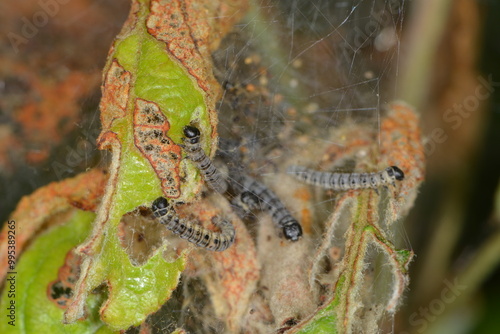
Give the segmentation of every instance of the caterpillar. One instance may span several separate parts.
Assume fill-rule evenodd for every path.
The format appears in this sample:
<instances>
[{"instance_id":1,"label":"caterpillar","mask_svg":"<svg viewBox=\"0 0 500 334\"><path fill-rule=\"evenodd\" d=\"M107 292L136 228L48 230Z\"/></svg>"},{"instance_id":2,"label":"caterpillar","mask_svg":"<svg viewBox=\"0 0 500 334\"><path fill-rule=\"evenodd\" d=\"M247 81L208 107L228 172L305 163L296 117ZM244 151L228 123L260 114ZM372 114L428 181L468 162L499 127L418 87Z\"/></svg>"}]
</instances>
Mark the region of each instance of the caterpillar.
<instances>
[{"instance_id":1,"label":"caterpillar","mask_svg":"<svg viewBox=\"0 0 500 334\"><path fill-rule=\"evenodd\" d=\"M404 172L396 166L390 166L379 172L369 173L333 173L317 171L300 166L290 166L287 171L287 173L306 183L318 186L327 189L332 189L336 191L343 191L357 189L364 189L371 188L376 189L389 184L395 185L395 180L400 181L404 179Z\"/></svg>"},{"instance_id":2,"label":"caterpillar","mask_svg":"<svg viewBox=\"0 0 500 334\"><path fill-rule=\"evenodd\" d=\"M290 213L276 195L264 185L258 182L249 176L242 174L233 175L226 180L204 152L201 146L200 139L201 135L199 129L193 126L184 126L184 133L183 144L182 146L187 153L187 157L193 162L202 173L205 180L211 188L220 193L226 193L230 184L236 191L237 195L246 208L241 208L245 211L258 209L266 212L270 214L275 224L282 229L286 239L296 241L302 236L302 230L301 226L298 222Z\"/></svg>"},{"instance_id":3,"label":"caterpillar","mask_svg":"<svg viewBox=\"0 0 500 334\"><path fill-rule=\"evenodd\" d=\"M184 133L185 137L183 139L184 143L183 147L187 152L187 156L197 167L201 172L205 180L213 190L219 193L225 193L228 187L228 185L222 175L202 149L200 141L200 133L199 129L193 126L184 126Z\"/></svg>"},{"instance_id":4,"label":"caterpillar","mask_svg":"<svg viewBox=\"0 0 500 334\"><path fill-rule=\"evenodd\" d=\"M200 247L215 251L223 251L230 247L233 243L235 238L235 231L233 225L227 221L219 218L213 220L214 224L220 229L220 232L211 231L193 222L183 219L178 218L174 209L164 197L159 197L153 202L152 207L153 214L158 218L160 223L166 226L167 229L178 235L182 238Z\"/></svg>"},{"instance_id":5,"label":"caterpillar","mask_svg":"<svg viewBox=\"0 0 500 334\"><path fill-rule=\"evenodd\" d=\"M240 201L250 210L258 209L268 213L271 215L273 221L278 228L281 228L286 239L293 241L297 241L302 235L302 229L299 223L291 214L285 206L280 200L277 195L264 185L247 175L240 174L233 177L232 178L237 185Z\"/></svg>"}]
</instances>

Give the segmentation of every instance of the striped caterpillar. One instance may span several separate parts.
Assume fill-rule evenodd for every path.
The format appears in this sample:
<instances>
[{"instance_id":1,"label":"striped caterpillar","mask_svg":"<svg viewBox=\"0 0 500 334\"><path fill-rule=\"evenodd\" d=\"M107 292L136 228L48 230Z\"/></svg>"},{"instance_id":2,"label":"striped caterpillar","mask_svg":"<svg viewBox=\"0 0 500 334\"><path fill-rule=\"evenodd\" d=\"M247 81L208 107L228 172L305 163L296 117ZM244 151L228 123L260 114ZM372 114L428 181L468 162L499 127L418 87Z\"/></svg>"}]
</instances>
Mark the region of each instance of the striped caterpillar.
<instances>
[{"instance_id":1,"label":"striped caterpillar","mask_svg":"<svg viewBox=\"0 0 500 334\"><path fill-rule=\"evenodd\" d=\"M202 149L200 141L200 131L196 127L190 126L186 126L184 129L185 138L183 138L184 143L183 147L187 152L187 156L197 167L203 175L204 179L210 186L214 190L219 193L223 193L227 191L228 186L222 175Z\"/></svg>"},{"instance_id":2,"label":"striped caterpillar","mask_svg":"<svg viewBox=\"0 0 500 334\"><path fill-rule=\"evenodd\" d=\"M369 173L333 173L316 171L300 166L290 166L287 171L287 172L303 182L314 185L327 189L332 189L336 191L344 191L354 189L365 189L369 188L376 189L391 184L395 187L395 180L400 181L404 179L404 173L397 166L391 166L379 172Z\"/></svg>"},{"instance_id":3,"label":"striped caterpillar","mask_svg":"<svg viewBox=\"0 0 500 334\"><path fill-rule=\"evenodd\" d=\"M233 244L235 237L235 230L231 223L225 220L218 218L213 221L216 226L220 229L220 232L211 231L193 222L183 219L178 218L174 209L164 197L159 197L152 203L152 210L155 216L159 219L160 223L165 225L167 229L178 235L182 238L200 247L215 251L224 251Z\"/></svg>"},{"instance_id":4,"label":"striped caterpillar","mask_svg":"<svg viewBox=\"0 0 500 334\"><path fill-rule=\"evenodd\" d=\"M187 151L187 158L194 162L211 188L220 193L226 193L230 185L235 189L242 203L250 210L258 209L269 213L272 217L274 223L283 230L285 238L292 241L297 241L302 235L302 228L298 222L290 213L276 195L264 185L258 182L249 176L241 174L233 175L226 180L204 152L201 146L200 139L200 130L193 126L186 126L183 131L185 136L183 148ZM246 210L246 208L241 209Z\"/></svg>"},{"instance_id":5,"label":"striped caterpillar","mask_svg":"<svg viewBox=\"0 0 500 334\"><path fill-rule=\"evenodd\" d=\"M237 182L239 190L239 198L244 205L250 210L259 209L271 215L273 221L278 228L281 228L286 239L293 241L297 241L302 235L302 230L301 226L280 200L277 195L265 186L247 175L239 175L232 178Z\"/></svg>"}]
</instances>

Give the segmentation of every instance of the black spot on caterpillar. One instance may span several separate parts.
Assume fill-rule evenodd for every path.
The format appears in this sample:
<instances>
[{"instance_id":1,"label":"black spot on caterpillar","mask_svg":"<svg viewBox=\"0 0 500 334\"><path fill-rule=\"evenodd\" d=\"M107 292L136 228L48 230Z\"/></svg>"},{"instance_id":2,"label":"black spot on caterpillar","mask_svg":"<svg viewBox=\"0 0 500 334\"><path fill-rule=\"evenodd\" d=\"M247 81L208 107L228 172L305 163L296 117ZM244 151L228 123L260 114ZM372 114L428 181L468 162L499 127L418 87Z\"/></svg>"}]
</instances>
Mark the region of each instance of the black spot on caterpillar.
<instances>
[{"instance_id":1,"label":"black spot on caterpillar","mask_svg":"<svg viewBox=\"0 0 500 334\"><path fill-rule=\"evenodd\" d=\"M246 207L242 210L253 210L258 209L268 213L271 215L273 221L278 228L281 228L286 239L293 241L297 241L302 235L302 229L299 223L291 214L275 193L265 186L247 175L239 174L231 178L236 186L239 199Z\"/></svg>"},{"instance_id":2,"label":"black spot on caterpillar","mask_svg":"<svg viewBox=\"0 0 500 334\"><path fill-rule=\"evenodd\" d=\"M390 184L395 185L395 180L400 181L404 179L404 174L402 170L395 166L388 167L380 172L368 173L333 173L317 171L300 166L290 166L287 171L287 172L303 182L321 187L327 189L332 189L336 191L344 191L354 189L364 189L371 188L376 189L382 186L386 186Z\"/></svg>"},{"instance_id":3,"label":"black spot on caterpillar","mask_svg":"<svg viewBox=\"0 0 500 334\"><path fill-rule=\"evenodd\" d=\"M152 210L154 214L159 220L161 224L165 225L167 229L178 235L182 238L200 247L215 251L224 251L233 244L235 237L235 231L232 224L222 219L218 219L214 220L214 224L220 229L220 232L211 231L193 222L183 219L178 218L174 209L164 197L159 197L152 203Z\"/></svg>"},{"instance_id":4,"label":"black spot on caterpillar","mask_svg":"<svg viewBox=\"0 0 500 334\"><path fill-rule=\"evenodd\" d=\"M188 126L184 127L184 136L183 140L184 142L183 148L187 151L187 156L197 167L203 175L204 179L212 189L219 193L225 193L228 187L227 183L219 171L202 149L200 141L200 130L193 126Z\"/></svg>"}]
</instances>

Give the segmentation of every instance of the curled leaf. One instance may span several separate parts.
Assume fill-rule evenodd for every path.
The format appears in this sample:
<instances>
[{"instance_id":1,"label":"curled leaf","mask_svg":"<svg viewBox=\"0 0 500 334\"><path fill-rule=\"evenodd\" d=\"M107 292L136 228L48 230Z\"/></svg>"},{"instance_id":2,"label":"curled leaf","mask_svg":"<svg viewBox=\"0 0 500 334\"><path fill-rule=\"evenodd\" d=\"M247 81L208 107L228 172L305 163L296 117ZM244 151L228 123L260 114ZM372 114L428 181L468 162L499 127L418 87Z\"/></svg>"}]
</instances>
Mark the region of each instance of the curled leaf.
<instances>
[{"instance_id":1,"label":"curled leaf","mask_svg":"<svg viewBox=\"0 0 500 334\"><path fill-rule=\"evenodd\" d=\"M110 168L110 174L103 199L96 218L91 236L75 250L83 259L80 279L76 285L74 297L65 314L65 323L71 323L85 316L85 301L92 290L105 282L110 294L100 311L102 320L114 329L123 329L142 323L147 316L158 309L166 301L177 284L185 264L186 252L171 263L162 258L166 246L159 247L147 261L138 266L134 265L120 242L120 223L124 215L132 213L138 206L149 207L155 198L162 196L184 202L192 202L202 187L201 177L195 166L181 155L183 128L190 124L196 124L202 134L204 150L211 154L215 153L217 141L215 103L220 91L211 71L210 53L222 35L239 17L239 6L232 7L212 2L200 3L188 1L134 0L126 23L112 46L104 72L103 97L100 104L103 129L98 139L98 148L110 150L113 157ZM222 15L229 15L232 20L215 20Z\"/></svg>"},{"instance_id":2,"label":"curled leaf","mask_svg":"<svg viewBox=\"0 0 500 334\"><path fill-rule=\"evenodd\" d=\"M99 318L98 311L103 295L95 294L88 299L86 306L89 316L86 320L71 325L63 326L61 322L63 311L57 304L50 300L47 294L49 284L58 277L58 269L64 265L65 256L70 250L87 237L95 214L73 209L65 223L51 228L45 233L37 238L26 250L17 264L14 272L7 275L7 285L3 292L0 304L3 310L14 307L10 321L1 321L0 326L1 333L78 333L112 333Z\"/></svg>"},{"instance_id":3,"label":"curled leaf","mask_svg":"<svg viewBox=\"0 0 500 334\"><path fill-rule=\"evenodd\" d=\"M19 257L27 244L34 236L44 228L49 220L51 225L65 223L64 219L56 219L58 215L62 214L76 207L84 210L95 211L98 204L99 204L107 177L106 173L99 169L94 169L90 171L60 182L53 182L46 186L39 189L32 194L22 198L14 212L10 215L10 220L14 220L19 228L16 231L16 256ZM5 224L0 235L0 251L6 254L8 245L8 225ZM8 269L7 257L0 257L0 277L4 277Z\"/></svg>"}]
</instances>

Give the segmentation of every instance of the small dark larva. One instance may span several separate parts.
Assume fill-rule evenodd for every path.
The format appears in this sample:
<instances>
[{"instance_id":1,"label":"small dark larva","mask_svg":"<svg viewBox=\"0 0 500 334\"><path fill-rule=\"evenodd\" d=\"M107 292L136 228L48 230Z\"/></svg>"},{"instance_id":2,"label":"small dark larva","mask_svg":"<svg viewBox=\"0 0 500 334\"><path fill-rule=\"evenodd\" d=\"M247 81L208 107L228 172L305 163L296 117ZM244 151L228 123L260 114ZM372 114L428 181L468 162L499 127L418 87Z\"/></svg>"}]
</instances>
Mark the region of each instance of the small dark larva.
<instances>
[{"instance_id":1,"label":"small dark larva","mask_svg":"<svg viewBox=\"0 0 500 334\"><path fill-rule=\"evenodd\" d=\"M404 179L404 173L398 167L394 166L388 167L382 171L373 173L332 173L315 171L301 166L290 166L287 171L287 172L303 182L321 187L327 189L332 189L336 191L344 191L354 189L364 189L371 188L376 189L390 184L395 185L396 180L400 181Z\"/></svg>"},{"instance_id":2,"label":"small dark larva","mask_svg":"<svg viewBox=\"0 0 500 334\"><path fill-rule=\"evenodd\" d=\"M295 218L291 214L280 200L277 195L265 186L247 175L240 174L233 177L232 178L237 185L240 201L250 210L258 209L266 212L270 214L275 225L282 229L286 239L293 241L297 241L302 235L302 230L301 226Z\"/></svg>"},{"instance_id":3,"label":"small dark larva","mask_svg":"<svg viewBox=\"0 0 500 334\"><path fill-rule=\"evenodd\" d=\"M202 173L205 180L210 186L214 190L219 193L224 193L227 189L228 186L222 175L202 149L200 141L200 131L196 127L190 126L186 126L184 129L185 138L183 138L184 143L183 147L187 152L187 157L196 164L198 168Z\"/></svg>"},{"instance_id":4,"label":"small dark larva","mask_svg":"<svg viewBox=\"0 0 500 334\"><path fill-rule=\"evenodd\" d=\"M178 218L174 209L173 208L164 197L160 197L153 202L152 207L153 213L166 228L178 235L182 238L200 247L215 251L224 251L233 244L235 237L235 231L232 224L222 219L214 221L214 223L220 230L220 232L211 231L193 222Z\"/></svg>"}]
</instances>

